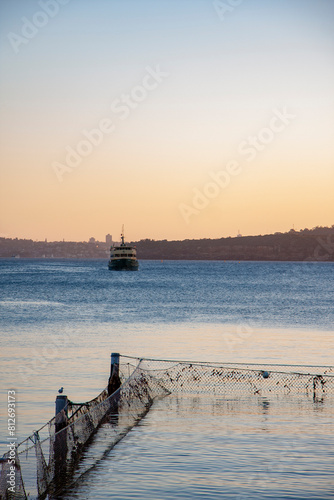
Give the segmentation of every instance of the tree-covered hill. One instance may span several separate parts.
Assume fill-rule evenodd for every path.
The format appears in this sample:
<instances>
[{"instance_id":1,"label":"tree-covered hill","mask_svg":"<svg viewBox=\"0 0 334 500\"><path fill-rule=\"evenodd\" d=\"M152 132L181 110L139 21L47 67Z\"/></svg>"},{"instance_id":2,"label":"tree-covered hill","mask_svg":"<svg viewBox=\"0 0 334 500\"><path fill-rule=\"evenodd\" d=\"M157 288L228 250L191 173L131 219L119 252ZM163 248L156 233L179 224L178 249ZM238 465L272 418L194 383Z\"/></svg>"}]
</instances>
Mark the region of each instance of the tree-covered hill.
<instances>
[{"instance_id":1,"label":"tree-covered hill","mask_svg":"<svg viewBox=\"0 0 334 500\"><path fill-rule=\"evenodd\" d=\"M278 233L258 236L232 237L213 239L180 240L174 241L146 239L130 243L136 245L139 259L161 259L166 260L170 259L203 260L232 260L299 261L334 261L334 225L330 227L319 227L297 231L291 230L286 233ZM48 242L20 239L0 238L0 257L5 258L13 257L30 258L108 258L108 249L104 242Z\"/></svg>"}]
</instances>

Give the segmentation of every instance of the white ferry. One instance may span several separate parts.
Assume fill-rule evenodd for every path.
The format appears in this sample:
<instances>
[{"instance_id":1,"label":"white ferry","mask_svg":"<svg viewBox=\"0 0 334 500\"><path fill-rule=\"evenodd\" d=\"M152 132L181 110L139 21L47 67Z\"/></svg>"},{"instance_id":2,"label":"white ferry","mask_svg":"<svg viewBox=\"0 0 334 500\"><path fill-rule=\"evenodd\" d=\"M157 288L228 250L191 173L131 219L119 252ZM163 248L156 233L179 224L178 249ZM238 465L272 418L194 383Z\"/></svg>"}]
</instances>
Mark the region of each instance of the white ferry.
<instances>
[{"instance_id":1,"label":"white ferry","mask_svg":"<svg viewBox=\"0 0 334 500\"><path fill-rule=\"evenodd\" d=\"M112 246L110 249L110 259L108 265L109 270L138 270L139 265L136 254L136 247L128 245L124 242L124 225L122 229L121 240L121 244L118 246Z\"/></svg>"}]
</instances>

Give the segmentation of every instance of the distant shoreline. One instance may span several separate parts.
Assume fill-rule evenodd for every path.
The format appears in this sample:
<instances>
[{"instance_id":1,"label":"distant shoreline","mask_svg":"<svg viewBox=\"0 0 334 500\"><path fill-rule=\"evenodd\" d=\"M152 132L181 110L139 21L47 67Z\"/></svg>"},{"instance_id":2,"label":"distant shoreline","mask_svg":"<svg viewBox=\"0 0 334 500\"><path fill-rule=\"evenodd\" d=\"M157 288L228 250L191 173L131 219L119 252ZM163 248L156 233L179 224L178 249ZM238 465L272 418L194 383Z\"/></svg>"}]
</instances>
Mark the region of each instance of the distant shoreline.
<instances>
[{"instance_id":1,"label":"distant shoreline","mask_svg":"<svg viewBox=\"0 0 334 500\"><path fill-rule=\"evenodd\" d=\"M195 258L191 259L183 258L164 259L154 258L142 258L138 261L150 261L157 262L161 261L161 263L168 262L184 261L185 262L211 262L238 263L245 262L252 263L250 262L285 263L289 262L292 263L303 263L307 262L312 263L333 263L334 260L322 260L318 259L312 260L275 260L263 259L259 260L253 259L254 260L246 259L205 259ZM47 258L39 257L20 257L19 259L15 259L10 257L0 257L0 261L3 260L25 260L23 261L31 260L54 261L68 260L77 261L99 261L103 262L107 259L100 257L45 257Z\"/></svg>"},{"instance_id":2,"label":"distant shoreline","mask_svg":"<svg viewBox=\"0 0 334 500\"><path fill-rule=\"evenodd\" d=\"M173 241L147 239L128 243L137 247L138 260L167 260L213 261L302 262L334 262L334 226L330 227L319 227L297 231L291 230L286 233L279 233L256 236L243 236L212 239L177 240ZM109 256L109 246L104 242L93 241L87 242L58 242L36 241L25 239L0 238L0 258L5 258L66 259L99 259L107 260Z\"/></svg>"}]
</instances>

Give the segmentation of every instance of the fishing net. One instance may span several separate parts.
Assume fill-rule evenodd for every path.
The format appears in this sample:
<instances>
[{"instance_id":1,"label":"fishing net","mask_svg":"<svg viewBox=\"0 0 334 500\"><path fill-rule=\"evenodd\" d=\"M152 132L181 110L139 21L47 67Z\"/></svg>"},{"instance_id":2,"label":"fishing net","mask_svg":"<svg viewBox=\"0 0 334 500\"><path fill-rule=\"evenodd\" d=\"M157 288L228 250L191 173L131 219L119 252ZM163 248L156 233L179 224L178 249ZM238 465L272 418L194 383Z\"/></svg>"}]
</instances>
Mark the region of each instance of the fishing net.
<instances>
[{"instance_id":1,"label":"fishing net","mask_svg":"<svg viewBox=\"0 0 334 500\"><path fill-rule=\"evenodd\" d=\"M334 393L334 367L304 366L258 364L228 363L224 364L216 363L189 362L183 361L173 362L166 360L145 359L141 364L142 368L156 377L169 392L205 393L214 394L242 394L256 394L261 395L281 393L286 394L302 393L316 397L326 394Z\"/></svg>"},{"instance_id":2,"label":"fishing net","mask_svg":"<svg viewBox=\"0 0 334 500\"><path fill-rule=\"evenodd\" d=\"M109 396L108 387L91 401L83 403L68 402L66 419L65 409L17 447L15 451L15 494L9 491L7 482L8 464L8 453L2 458L2 470L0 478L0 500L34 498L50 500L57 497L64 491L70 491L85 473L96 465L109 451L148 411L155 400L173 393L204 393L214 395L224 394L228 396L259 396L271 394L303 394L314 399L322 399L334 393L334 367L244 364L238 363L230 364L144 359L125 356L121 356L119 377L121 386Z\"/></svg>"},{"instance_id":3,"label":"fishing net","mask_svg":"<svg viewBox=\"0 0 334 500\"><path fill-rule=\"evenodd\" d=\"M75 403L69 402L68 409L70 414L66 427L59 430L59 426L64 420L64 410L31 436L17 446L16 451L16 464L15 493L10 492L8 487L7 478L9 459L9 453L3 455L0 479L0 500L35 498L54 498L73 485L78 478L97 463L106 452L106 448L111 449L147 412L155 399L166 396L168 392L153 375L142 370L139 361L135 367L128 364L120 366L120 374L121 386L109 398L107 388L91 401L83 403ZM106 438L102 443L94 439L98 430L103 425L107 428L108 432L103 431Z\"/></svg>"},{"instance_id":4,"label":"fishing net","mask_svg":"<svg viewBox=\"0 0 334 500\"><path fill-rule=\"evenodd\" d=\"M22 478L20 461L16 449L13 449L12 451L5 454L2 460L2 469L0 477L0 500L24 500L27 498Z\"/></svg>"}]
</instances>

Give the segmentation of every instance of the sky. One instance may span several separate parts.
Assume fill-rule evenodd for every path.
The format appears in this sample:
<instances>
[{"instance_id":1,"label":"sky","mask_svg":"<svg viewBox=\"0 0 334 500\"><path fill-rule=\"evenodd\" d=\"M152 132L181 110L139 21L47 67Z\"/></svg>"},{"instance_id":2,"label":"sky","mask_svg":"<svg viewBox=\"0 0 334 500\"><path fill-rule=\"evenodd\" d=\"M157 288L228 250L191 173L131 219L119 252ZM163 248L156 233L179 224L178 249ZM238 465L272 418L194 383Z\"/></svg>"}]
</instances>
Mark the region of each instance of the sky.
<instances>
[{"instance_id":1,"label":"sky","mask_svg":"<svg viewBox=\"0 0 334 500\"><path fill-rule=\"evenodd\" d=\"M92 237L102 241L109 232L117 240L124 223L127 240L134 241L146 238L171 240L265 234L334 224L334 60L334 1L328 0L124 0L2 0L0 4L0 237L84 241Z\"/></svg>"}]
</instances>

